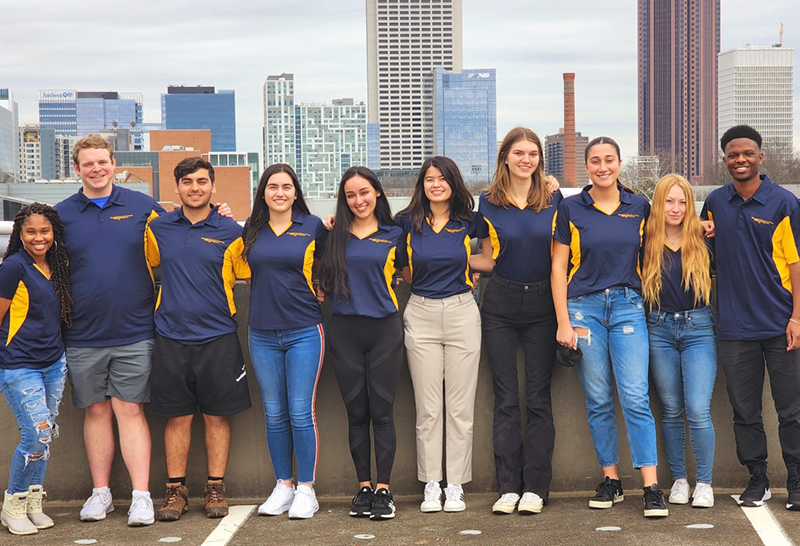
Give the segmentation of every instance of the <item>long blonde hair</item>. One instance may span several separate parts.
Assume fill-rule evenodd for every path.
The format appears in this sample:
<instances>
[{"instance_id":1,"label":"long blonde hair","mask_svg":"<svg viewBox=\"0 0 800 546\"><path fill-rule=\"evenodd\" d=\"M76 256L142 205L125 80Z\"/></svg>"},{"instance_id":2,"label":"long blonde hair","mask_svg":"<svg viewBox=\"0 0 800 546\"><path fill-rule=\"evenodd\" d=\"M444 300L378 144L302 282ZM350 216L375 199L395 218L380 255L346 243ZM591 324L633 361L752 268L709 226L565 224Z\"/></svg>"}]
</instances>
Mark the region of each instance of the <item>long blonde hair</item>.
<instances>
[{"instance_id":1,"label":"long blonde hair","mask_svg":"<svg viewBox=\"0 0 800 546\"><path fill-rule=\"evenodd\" d=\"M693 191L687 180L680 175L672 173L661 178L655 188L650 215L645 228L645 244L642 275L642 290L645 301L654 309L660 309L660 294L662 286L662 271L665 267L664 260L665 227L666 221L665 204L669 192L675 185L682 189L686 199L686 209L681 234L682 286L686 291L690 286L694 293L694 305L702 305L710 301L711 281L709 271L710 258L704 239L701 225L696 212Z\"/></svg>"},{"instance_id":2,"label":"long blonde hair","mask_svg":"<svg viewBox=\"0 0 800 546\"><path fill-rule=\"evenodd\" d=\"M551 192L547 189L544 179L544 155L541 140L530 128L516 127L508 132L502 142L498 152L496 166L491 185L485 191L489 202L496 206L508 207L510 203L508 195L510 184L510 176L508 166L505 162L513 145L522 140L526 140L535 144L539 153L539 163L532 175L532 181L527 198L527 208L533 208L537 213L551 203Z\"/></svg>"}]
</instances>

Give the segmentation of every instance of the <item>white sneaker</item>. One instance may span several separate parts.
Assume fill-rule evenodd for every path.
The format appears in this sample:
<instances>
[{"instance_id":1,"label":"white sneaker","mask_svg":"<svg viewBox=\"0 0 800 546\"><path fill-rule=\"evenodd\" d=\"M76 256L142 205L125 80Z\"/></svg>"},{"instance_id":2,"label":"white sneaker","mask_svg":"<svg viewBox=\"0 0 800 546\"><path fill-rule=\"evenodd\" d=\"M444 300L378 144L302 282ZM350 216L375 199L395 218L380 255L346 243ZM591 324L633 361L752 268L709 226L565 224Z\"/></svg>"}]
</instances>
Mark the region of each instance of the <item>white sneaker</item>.
<instances>
[{"instance_id":1,"label":"white sneaker","mask_svg":"<svg viewBox=\"0 0 800 546\"><path fill-rule=\"evenodd\" d=\"M493 504L492 511L496 514L510 514L514 512L521 497L516 493L511 492L504 494Z\"/></svg>"},{"instance_id":2,"label":"white sneaker","mask_svg":"<svg viewBox=\"0 0 800 546\"><path fill-rule=\"evenodd\" d=\"M310 518L320 509L313 489L306 485L299 485L294 494L294 499L289 510L289 519L306 519Z\"/></svg>"},{"instance_id":3,"label":"white sneaker","mask_svg":"<svg viewBox=\"0 0 800 546\"><path fill-rule=\"evenodd\" d=\"M151 499L149 491L140 491L134 490L132 496L132 502L128 512L128 526L144 526L153 524L155 519L153 503Z\"/></svg>"},{"instance_id":4,"label":"white sneaker","mask_svg":"<svg viewBox=\"0 0 800 546\"><path fill-rule=\"evenodd\" d=\"M694 491L692 495L692 506L699 508L709 508L714 506L714 495L712 486L709 484L701 483L697 483Z\"/></svg>"},{"instance_id":5,"label":"white sneaker","mask_svg":"<svg viewBox=\"0 0 800 546\"><path fill-rule=\"evenodd\" d=\"M446 499L444 505L444 512L460 512L466 510L466 505L464 499L464 494L461 485L457 484L448 484L444 491Z\"/></svg>"},{"instance_id":6,"label":"white sneaker","mask_svg":"<svg viewBox=\"0 0 800 546\"><path fill-rule=\"evenodd\" d=\"M670 493L668 501L672 504L684 505L689 503L689 489L690 489L688 481L684 479L678 479L680 480L675 480L670 490Z\"/></svg>"},{"instance_id":7,"label":"white sneaker","mask_svg":"<svg viewBox=\"0 0 800 546\"><path fill-rule=\"evenodd\" d=\"M100 488L94 488L92 494L83 505L80 514L80 521L99 521L105 519L107 514L114 511L113 501L111 491L107 486Z\"/></svg>"},{"instance_id":8,"label":"white sneaker","mask_svg":"<svg viewBox=\"0 0 800 546\"><path fill-rule=\"evenodd\" d=\"M425 485L424 494L424 499L420 507L421 511L425 513L434 512L438 512L442 510L442 504L441 499L442 491L439 483L435 481L430 481Z\"/></svg>"},{"instance_id":9,"label":"white sneaker","mask_svg":"<svg viewBox=\"0 0 800 546\"><path fill-rule=\"evenodd\" d=\"M293 483L290 487L285 485L283 481L279 481L276 485L268 499L264 503L259 506L258 511L259 515L265 515L274 516L282 514L290 509L293 503L295 494L295 488Z\"/></svg>"},{"instance_id":10,"label":"white sneaker","mask_svg":"<svg viewBox=\"0 0 800 546\"><path fill-rule=\"evenodd\" d=\"M544 505L543 499L537 494L533 492L524 492L518 506L518 510L520 514L532 514L541 513Z\"/></svg>"}]
</instances>

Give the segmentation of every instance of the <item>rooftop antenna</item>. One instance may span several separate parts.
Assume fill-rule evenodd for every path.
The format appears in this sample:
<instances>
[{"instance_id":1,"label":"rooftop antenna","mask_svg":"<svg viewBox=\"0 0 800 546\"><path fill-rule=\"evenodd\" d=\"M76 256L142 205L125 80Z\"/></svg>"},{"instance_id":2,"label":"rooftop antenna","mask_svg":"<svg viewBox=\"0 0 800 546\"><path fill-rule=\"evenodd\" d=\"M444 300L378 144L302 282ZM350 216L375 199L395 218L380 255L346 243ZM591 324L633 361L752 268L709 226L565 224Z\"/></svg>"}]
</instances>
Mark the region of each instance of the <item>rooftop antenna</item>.
<instances>
[{"instance_id":1,"label":"rooftop antenna","mask_svg":"<svg viewBox=\"0 0 800 546\"><path fill-rule=\"evenodd\" d=\"M778 43L773 45L773 47L782 47L783 39L783 23L781 23L780 26L779 37L779 41Z\"/></svg>"}]
</instances>

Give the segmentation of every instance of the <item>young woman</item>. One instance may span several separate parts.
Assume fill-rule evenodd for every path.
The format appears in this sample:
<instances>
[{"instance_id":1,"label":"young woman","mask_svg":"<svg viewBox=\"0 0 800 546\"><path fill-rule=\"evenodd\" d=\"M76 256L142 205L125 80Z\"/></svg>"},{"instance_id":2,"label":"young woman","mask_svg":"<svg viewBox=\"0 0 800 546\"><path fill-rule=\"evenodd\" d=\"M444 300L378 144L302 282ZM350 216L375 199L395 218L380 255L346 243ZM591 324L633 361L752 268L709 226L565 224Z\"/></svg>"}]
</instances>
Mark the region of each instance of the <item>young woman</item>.
<instances>
[{"instance_id":1,"label":"young woman","mask_svg":"<svg viewBox=\"0 0 800 546\"><path fill-rule=\"evenodd\" d=\"M613 385L615 381L626 425L633 466L641 471L644 484L644 516L649 517L668 516L668 511L657 483L657 457L655 423L649 406L648 383L648 337L639 275L643 229L651 208L646 199L627 190L618 180L621 162L619 146L611 138L599 137L589 142L585 152L585 165L592 183L578 195L563 200L558 209L552 263L552 291L558 321L557 340L561 345L583 352L576 369L585 394L590 429L604 478L588 506L595 508L609 508L625 498L618 470L618 450Z\"/></svg>"},{"instance_id":2,"label":"young woman","mask_svg":"<svg viewBox=\"0 0 800 546\"><path fill-rule=\"evenodd\" d=\"M393 286L396 248L401 239L402 229L393 221L388 201L376 175L366 167L352 167L343 174L338 191L335 226L329 236L320 272L322 289L331 301L331 319L328 325L328 346L331 353L331 361L347 410L349 425L349 443L360 489L354 497L350 516L389 519L395 516L395 508L389 484L396 448L393 405L403 361L403 327ZM373 490L371 478L370 421L373 427L377 480Z\"/></svg>"},{"instance_id":3,"label":"young woman","mask_svg":"<svg viewBox=\"0 0 800 546\"><path fill-rule=\"evenodd\" d=\"M242 259L249 267L251 277L249 346L256 378L262 394L269 450L278 483L269 498L259 508L259 515L279 515L288 510L290 518L309 519L319 510L314 489L318 459L318 433L315 411L316 390L324 354L323 318L315 290L313 276L316 261L323 251L326 231L317 217L311 215L305 203L297 176L288 164L274 164L266 169L260 179L251 216L244 229ZM292 480L292 452L297 462L298 484L296 490ZM247 273L237 273L237 277L246 277Z\"/></svg>"},{"instance_id":4,"label":"young woman","mask_svg":"<svg viewBox=\"0 0 800 546\"><path fill-rule=\"evenodd\" d=\"M4 341L0 346L0 388L18 423L21 439L13 455L0 521L13 534L28 535L53 526L53 520L42 512L43 484L50 453L49 445L58 434L56 419L64 388L67 369L61 333L62 321L71 326L72 298L63 239L63 226L55 209L39 203L34 203L23 208L16 214L7 249L0 270L0 338Z\"/></svg>"},{"instance_id":5,"label":"young woman","mask_svg":"<svg viewBox=\"0 0 800 546\"><path fill-rule=\"evenodd\" d=\"M655 189L651 211L645 231L644 265L642 271L643 297L650 310L647 320L649 333L650 370L662 404L662 424L667 456L674 481L668 501L674 504L688 504L690 496L685 463L685 435L684 412L689 423L691 443L696 462L696 485L692 498L692 507L713 507L714 499L711 484L715 445L715 434L711 418L711 399L717 371L717 356L713 317L708 304L711 290L709 270L710 258L694 203L694 196L690 185L681 175L669 174L660 180Z\"/></svg>"},{"instance_id":6,"label":"young woman","mask_svg":"<svg viewBox=\"0 0 800 546\"><path fill-rule=\"evenodd\" d=\"M415 394L418 480L426 483L421 511L434 512L442 510L441 494L443 425L446 418L446 457L447 479L444 508L448 512L464 511L465 505L462 484L471 481L473 421L481 338L479 310L471 293L473 285L469 272L470 240L478 235L481 219L474 210L474 202L455 163L446 157L428 158L421 167L409 206L397 215L397 222L403 229L403 241L398 250L398 262L403 278L411 286L411 295L404 313L405 343L409 368Z\"/></svg>"},{"instance_id":7,"label":"young woman","mask_svg":"<svg viewBox=\"0 0 800 546\"><path fill-rule=\"evenodd\" d=\"M495 402L493 436L496 473L500 496L492 510L499 514L512 513L518 505L519 513L539 513L547 501L552 473L552 460L555 432L551 405L550 388L556 349L555 337L557 325L550 285L550 261L554 216L562 197L561 192L551 193L545 182L542 145L539 137L529 129L518 127L509 132L501 143L492 184L480 197L479 210L487 225L489 236L483 240L483 263L473 260L473 268L493 273L484 294L481 312L483 337L492 371ZM521 434L521 421L516 352L520 337L525 347L525 404L527 411L527 428L524 443Z\"/></svg>"}]
</instances>

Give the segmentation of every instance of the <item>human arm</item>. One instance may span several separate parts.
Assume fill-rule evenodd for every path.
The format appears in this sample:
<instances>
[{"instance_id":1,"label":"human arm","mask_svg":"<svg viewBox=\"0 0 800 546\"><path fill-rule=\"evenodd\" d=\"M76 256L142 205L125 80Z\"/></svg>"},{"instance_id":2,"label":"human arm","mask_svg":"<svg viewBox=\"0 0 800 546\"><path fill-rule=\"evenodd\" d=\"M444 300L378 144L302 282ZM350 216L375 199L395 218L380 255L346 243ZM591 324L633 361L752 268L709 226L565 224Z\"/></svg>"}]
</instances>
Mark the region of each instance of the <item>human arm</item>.
<instances>
[{"instance_id":1,"label":"human arm","mask_svg":"<svg viewBox=\"0 0 800 546\"><path fill-rule=\"evenodd\" d=\"M793 306L792 315L787 325L786 331L787 343L787 351L791 351L800 348L800 290L796 288L792 290ZM800 262L789 264L789 273L792 287L800 287Z\"/></svg>"},{"instance_id":2,"label":"human arm","mask_svg":"<svg viewBox=\"0 0 800 546\"><path fill-rule=\"evenodd\" d=\"M546 188L552 193L558 192L560 185L557 179L551 175L547 175L545 178Z\"/></svg>"},{"instance_id":3,"label":"human arm","mask_svg":"<svg viewBox=\"0 0 800 546\"><path fill-rule=\"evenodd\" d=\"M403 281L410 286L412 282L411 272L409 267L405 266L407 267L403 267L400 271L400 275Z\"/></svg>"},{"instance_id":4,"label":"human arm","mask_svg":"<svg viewBox=\"0 0 800 546\"><path fill-rule=\"evenodd\" d=\"M231 209L227 203L221 203L217 202L215 204L217 211L220 216L231 218L233 217Z\"/></svg>"},{"instance_id":5,"label":"human arm","mask_svg":"<svg viewBox=\"0 0 800 546\"><path fill-rule=\"evenodd\" d=\"M469 259L469 265L472 269L482 273L491 273L495 265L495 261L493 255L493 249L490 237L482 238L482 253L471 255Z\"/></svg>"},{"instance_id":6,"label":"human arm","mask_svg":"<svg viewBox=\"0 0 800 546\"><path fill-rule=\"evenodd\" d=\"M569 315L567 303L567 272L570 248L566 245L554 240L553 243L553 249L551 271L551 288L558 326L556 339L559 344L572 349L576 349L576 335L571 325Z\"/></svg>"},{"instance_id":7,"label":"human arm","mask_svg":"<svg viewBox=\"0 0 800 546\"><path fill-rule=\"evenodd\" d=\"M147 263L150 268L157 267L160 263L160 250L155 236L149 224L148 224L145 230L145 256Z\"/></svg>"},{"instance_id":8,"label":"human arm","mask_svg":"<svg viewBox=\"0 0 800 546\"><path fill-rule=\"evenodd\" d=\"M335 222L335 215L327 215L323 220L323 226L324 226L326 230L330 231L333 229Z\"/></svg>"},{"instance_id":9,"label":"human arm","mask_svg":"<svg viewBox=\"0 0 800 546\"><path fill-rule=\"evenodd\" d=\"M10 307L12 300L0 297L0 322L2 322L4 318Z\"/></svg>"}]
</instances>

